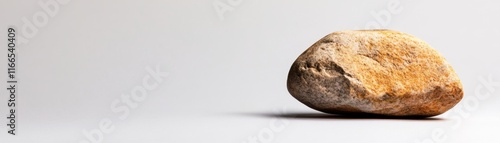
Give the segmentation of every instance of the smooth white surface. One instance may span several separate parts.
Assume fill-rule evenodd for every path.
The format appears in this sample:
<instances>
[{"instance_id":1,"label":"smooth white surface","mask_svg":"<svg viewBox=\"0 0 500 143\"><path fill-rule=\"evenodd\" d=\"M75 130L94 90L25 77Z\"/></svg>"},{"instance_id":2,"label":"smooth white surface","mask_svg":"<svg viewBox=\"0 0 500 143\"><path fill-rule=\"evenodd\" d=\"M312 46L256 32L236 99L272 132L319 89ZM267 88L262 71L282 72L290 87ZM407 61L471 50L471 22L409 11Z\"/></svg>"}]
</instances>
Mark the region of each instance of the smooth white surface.
<instances>
[{"instance_id":1,"label":"smooth white surface","mask_svg":"<svg viewBox=\"0 0 500 143\"><path fill-rule=\"evenodd\" d=\"M392 13L383 28L394 29L414 35L426 41L441 53L453 66L463 82L466 100L451 111L430 120L366 119L341 118L322 114L306 107L289 95L286 89L286 77L290 66L297 56L320 38L334 31L350 29L362 29L369 23L377 22L377 18L371 13L380 13L388 10L389 0L369 1L275 1L241 0L241 4L230 6L233 10L225 12L223 21L219 18L212 4L217 1L229 4L227 0L142 1L122 0L72 0L65 4L59 4L59 11L47 21L28 42L19 45L19 77L18 136L7 135L7 127L0 123L0 142L78 142L86 138L83 132L97 128L103 119L113 120L114 131L103 135L103 142L246 142L268 129L276 114L273 110L286 111L279 119L289 122L283 130L272 132L273 138L268 142L423 142L427 140L435 142L499 142L500 137L495 134L500 123L499 102L500 86L493 87L490 98L478 99L475 89L484 85L478 79L491 76L493 81L500 81L500 72L498 51L500 32L498 15L500 2L491 0L473 1L431 1L399 0L401 10L398 14ZM137 105L124 120L119 119L121 112L112 112L111 104L143 84L143 78L150 75L146 69L157 67L170 74L154 90L148 90L148 96ZM5 33L7 26L12 25L23 28L23 17L31 21L34 15L45 10L38 3L50 0L30 1L0 1L0 32ZM1 90L0 115L7 115L5 90ZM6 59L6 50L0 50L0 59ZM0 87L5 87L4 77L1 77ZM6 34L0 34L0 39L6 39ZM481 93L490 92L482 88Z\"/></svg>"}]
</instances>

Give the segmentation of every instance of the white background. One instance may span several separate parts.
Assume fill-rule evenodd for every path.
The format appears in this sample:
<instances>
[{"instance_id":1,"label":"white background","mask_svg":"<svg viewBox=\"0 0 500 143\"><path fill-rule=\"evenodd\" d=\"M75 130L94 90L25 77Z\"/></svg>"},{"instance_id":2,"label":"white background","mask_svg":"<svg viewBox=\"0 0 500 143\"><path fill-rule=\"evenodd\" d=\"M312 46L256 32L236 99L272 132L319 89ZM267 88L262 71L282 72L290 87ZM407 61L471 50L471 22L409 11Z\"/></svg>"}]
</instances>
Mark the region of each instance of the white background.
<instances>
[{"instance_id":1,"label":"white background","mask_svg":"<svg viewBox=\"0 0 500 143\"><path fill-rule=\"evenodd\" d=\"M493 86L489 91L481 80L500 82L500 72L498 51L500 34L499 2L491 0L469 1L394 0L362 1L310 1L288 0L269 1L261 0L203 0L163 1L157 0L143 1L121 0L62 0L0 1L0 37L1 41L0 60L2 67L0 87L6 87L7 73L6 29L12 24L19 29L18 35L28 40L18 44L18 72L19 82L17 132L16 137L8 134L6 124L0 124L0 143L23 142L63 143L89 141L84 132L98 131L100 122L111 121L112 130L91 136L98 142L117 142L124 143L147 142L177 143L184 142L251 142L253 137L258 142L290 143L295 142L430 142L499 142L498 129L500 125L500 86ZM373 24L384 28L397 30L414 35L426 41L443 55L454 68L461 79L465 91L464 100L446 114L425 120L353 118L322 114L296 101L286 90L286 77L291 64L297 56L319 39L332 32L342 30L372 28ZM111 108L113 102L120 101L123 95L131 95L135 88L143 88L143 79L152 75L146 70L158 68L169 75L155 88L148 90L144 100L134 102L139 106L130 109L130 114L120 119L124 112L116 112ZM6 123L8 92L3 88L0 98L0 123ZM22 31L28 23L33 23L36 32ZM488 98L478 98L478 87L481 94L490 93ZM224 6L228 11L218 11L213 5ZM53 4L47 10L43 3ZM391 11L392 6L398 8L397 12Z\"/></svg>"}]
</instances>

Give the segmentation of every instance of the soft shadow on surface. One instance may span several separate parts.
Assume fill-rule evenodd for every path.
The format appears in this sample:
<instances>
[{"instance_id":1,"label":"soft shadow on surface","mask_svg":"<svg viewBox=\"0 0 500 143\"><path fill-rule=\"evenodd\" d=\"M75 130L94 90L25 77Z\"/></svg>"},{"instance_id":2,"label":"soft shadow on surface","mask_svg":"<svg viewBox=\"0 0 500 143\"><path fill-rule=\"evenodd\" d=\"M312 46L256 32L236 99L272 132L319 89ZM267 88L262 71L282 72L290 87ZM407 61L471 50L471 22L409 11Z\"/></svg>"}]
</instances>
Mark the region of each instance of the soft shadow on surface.
<instances>
[{"instance_id":1,"label":"soft shadow on surface","mask_svg":"<svg viewBox=\"0 0 500 143\"><path fill-rule=\"evenodd\" d=\"M352 120L362 120L377 119L398 120L410 120L431 121L445 121L446 119L434 117L397 117L388 116L372 115L368 114L362 115L348 115L328 114L324 113L304 112L291 112L289 113L240 113L240 115L254 116L261 117L273 118L275 117L279 118L300 119L308 119L312 120L319 119L330 119L335 120L333 119Z\"/></svg>"}]
</instances>

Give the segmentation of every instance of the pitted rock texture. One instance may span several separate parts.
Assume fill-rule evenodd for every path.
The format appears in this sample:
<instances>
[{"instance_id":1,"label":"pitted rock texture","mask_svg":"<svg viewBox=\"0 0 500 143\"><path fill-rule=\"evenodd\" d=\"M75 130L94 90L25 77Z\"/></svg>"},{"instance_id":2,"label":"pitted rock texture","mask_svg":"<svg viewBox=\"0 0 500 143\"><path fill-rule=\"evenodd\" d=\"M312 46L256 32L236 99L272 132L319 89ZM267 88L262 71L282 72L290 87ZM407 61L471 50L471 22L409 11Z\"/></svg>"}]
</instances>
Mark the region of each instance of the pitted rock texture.
<instances>
[{"instance_id":1,"label":"pitted rock texture","mask_svg":"<svg viewBox=\"0 0 500 143\"><path fill-rule=\"evenodd\" d=\"M330 34L319 40L299 56L293 64L289 72L287 83L288 90L293 97L309 107L326 113L362 115L367 114L390 116L401 116L428 117L442 114L457 104L463 98L463 89L460 80L455 72L442 56L425 42L411 35L396 31L388 30L361 30L357 31L341 31Z\"/></svg>"}]
</instances>

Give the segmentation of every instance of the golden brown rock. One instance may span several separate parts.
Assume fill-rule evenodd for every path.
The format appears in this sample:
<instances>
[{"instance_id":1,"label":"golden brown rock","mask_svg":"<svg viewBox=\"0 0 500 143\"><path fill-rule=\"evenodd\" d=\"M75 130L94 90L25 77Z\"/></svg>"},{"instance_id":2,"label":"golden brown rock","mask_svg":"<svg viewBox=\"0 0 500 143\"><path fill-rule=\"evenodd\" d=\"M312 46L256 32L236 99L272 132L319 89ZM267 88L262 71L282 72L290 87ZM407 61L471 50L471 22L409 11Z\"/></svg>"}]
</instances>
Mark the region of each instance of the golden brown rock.
<instances>
[{"instance_id":1,"label":"golden brown rock","mask_svg":"<svg viewBox=\"0 0 500 143\"><path fill-rule=\"evenodd\" d=\"M339 114L371 114L393 116L415 116L426 117L438 115L448 110L458 103L463 98L463 90L460 80L452 68L439 53L423 41L405 33L389 30L362 30L358 31L341 31L330 34L321 39L301 54L293 64L289 72L287 83L287 88L291 95L309 107L323 112Z\"/></svg>"}]
</instances>

